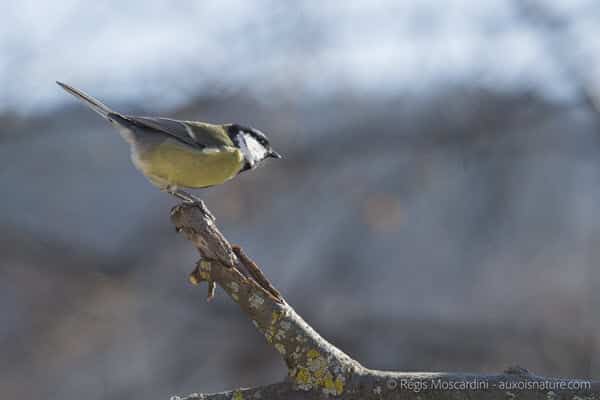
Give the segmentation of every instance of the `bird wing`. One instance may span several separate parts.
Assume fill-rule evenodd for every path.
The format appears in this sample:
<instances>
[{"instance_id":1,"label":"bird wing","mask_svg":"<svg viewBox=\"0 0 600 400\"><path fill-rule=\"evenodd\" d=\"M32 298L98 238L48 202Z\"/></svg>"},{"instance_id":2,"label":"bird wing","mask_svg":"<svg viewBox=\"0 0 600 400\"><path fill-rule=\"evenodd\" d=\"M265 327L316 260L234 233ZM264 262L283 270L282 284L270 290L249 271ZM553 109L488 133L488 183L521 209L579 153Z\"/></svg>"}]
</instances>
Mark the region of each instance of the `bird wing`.
<instances>
[{"instance_id":1,"label":"bird wing","mask_svg":"<svg viewBox=\"0 0 600 400\"><path fill-rule=\"evenodd\" d=\"M194 121L185 121L167 118L128 116L123 116L128 120L137 125L162 132L188 145L199 148L230 146L235 146L223 126Z\"/></svg>"},{"instance_id":2,"label":"bird wing","mask_svg":"<svg viewBox=\"0 0 600 400\"><path fill-rule=\"evenodd\" d=\"M167 118L143 117L124 115L116 112L112 110L98 100L82 91L61 82L57 82L62 88L86 104L90 108L104 117L110 120L126 127L131 128L132 125L161 132L168 135L181 142L199 149L228 146L235 147L227 132L227 128L222 125L217 125L194 121L184 121Z\"/></svg>"}]
</instances>

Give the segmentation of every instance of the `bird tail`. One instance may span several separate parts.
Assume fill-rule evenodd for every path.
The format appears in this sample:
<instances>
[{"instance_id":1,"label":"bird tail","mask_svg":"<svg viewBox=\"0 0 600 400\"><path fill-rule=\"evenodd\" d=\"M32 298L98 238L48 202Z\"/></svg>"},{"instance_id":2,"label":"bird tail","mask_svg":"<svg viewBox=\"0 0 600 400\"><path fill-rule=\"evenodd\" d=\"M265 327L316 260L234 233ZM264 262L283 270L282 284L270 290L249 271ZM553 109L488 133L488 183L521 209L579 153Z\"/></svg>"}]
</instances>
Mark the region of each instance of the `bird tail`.
<instances>
[{"instance_id":1,"label":"bird tail","mask_svg":"<svg viewBox=\"0 0 600 400\"><path fill-rule=\"evenodd\" d=\"M60 86L66 91L74 96L94 111L99 114L103 117L109 119L109 114L118 114L105 105L101 102L93 97L79 90L61 82L57 81L56 83Z\"/></svg>"}]
</instances>

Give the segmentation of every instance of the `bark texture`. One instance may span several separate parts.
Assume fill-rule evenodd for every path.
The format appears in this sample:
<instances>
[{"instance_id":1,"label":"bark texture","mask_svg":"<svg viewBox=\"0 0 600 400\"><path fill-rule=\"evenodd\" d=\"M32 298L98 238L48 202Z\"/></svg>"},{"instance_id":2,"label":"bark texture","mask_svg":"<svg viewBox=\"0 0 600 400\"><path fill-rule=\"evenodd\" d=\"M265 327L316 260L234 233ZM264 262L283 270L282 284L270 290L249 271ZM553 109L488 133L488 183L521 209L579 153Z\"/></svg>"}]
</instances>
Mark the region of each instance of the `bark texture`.
<instances>
[{"instance_id":1,"label":"bark texture","mask_svg":"<svg viewBox=\"0 0 600 400\"><path fill-rule=\"evenodd\" d=\"M173 208L171 218L178 231L183 233L197 248L202 257L189 277L193 284L208 283L208 299L213 298L216 283L236 302L269 344L277 350L287 365L287 378L282 382L255 388L242 388L221 393L207 394L196 393L175 398L186 399L319 399L331 397L343 399L400 399L431 400L456 399L593 400L600 400L600 383L574 379L548 378L533 375L523 368L513 367L497 375L459 374L453 373L412 373L379 371L367 369L324 339L300 317L271 284L258 267L239 247L231 245L218 229L213 218L199 206L183 204Z\"/></svg>"}]
</instances>

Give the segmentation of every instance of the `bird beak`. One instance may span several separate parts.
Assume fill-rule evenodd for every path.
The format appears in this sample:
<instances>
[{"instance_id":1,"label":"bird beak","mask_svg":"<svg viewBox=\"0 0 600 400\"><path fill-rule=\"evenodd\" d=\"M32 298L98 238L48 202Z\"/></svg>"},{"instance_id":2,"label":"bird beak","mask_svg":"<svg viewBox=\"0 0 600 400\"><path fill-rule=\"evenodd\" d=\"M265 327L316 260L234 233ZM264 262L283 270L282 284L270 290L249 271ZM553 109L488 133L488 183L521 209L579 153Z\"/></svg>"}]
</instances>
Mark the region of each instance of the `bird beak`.
<instances>
[{"instance_id":1,"label":"bird beak","mask_svg":"<svg viewBox=\"0 0 600 400\"><path fill-rule=\"evenodd\" d=\"M271 151L268 155L268 157L274 158L276 159L280 159L283 157L280 154L275 151Z\"/></svg>"}]
</instances>

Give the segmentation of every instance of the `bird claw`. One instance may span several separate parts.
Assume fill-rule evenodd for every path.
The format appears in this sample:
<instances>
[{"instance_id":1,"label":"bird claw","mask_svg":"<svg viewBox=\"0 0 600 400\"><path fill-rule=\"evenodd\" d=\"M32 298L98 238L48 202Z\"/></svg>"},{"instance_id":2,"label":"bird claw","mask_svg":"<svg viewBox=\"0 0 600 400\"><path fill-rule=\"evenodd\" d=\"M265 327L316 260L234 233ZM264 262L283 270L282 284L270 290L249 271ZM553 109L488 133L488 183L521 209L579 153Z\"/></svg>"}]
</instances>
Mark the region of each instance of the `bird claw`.
<instances>
[{"instance_id":1,"label":"bird claw","mask_svg":"<svg viewBox=\"0 0 600 400\"><path fill-rule=\"evenodd\" d=\"M182 200L183 200L184 204L191 206L195 206L199 208L208 218L214 222L216 219L212 213L208 209L205 204L203 200L193 195L181 190L171 190L169 187L165 190L170 194Z\"/></svg>"}]
</instances>

